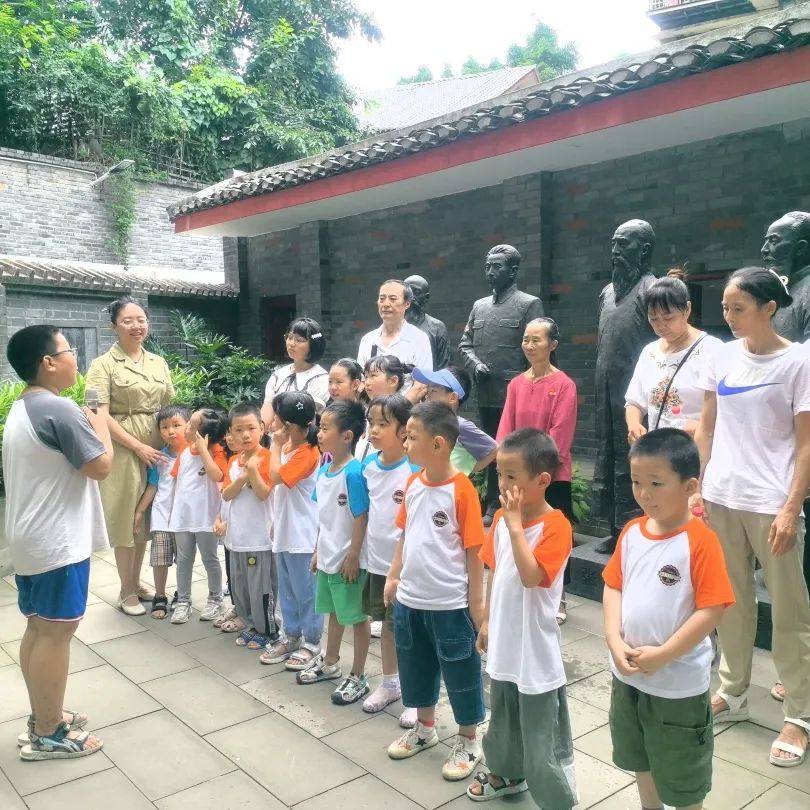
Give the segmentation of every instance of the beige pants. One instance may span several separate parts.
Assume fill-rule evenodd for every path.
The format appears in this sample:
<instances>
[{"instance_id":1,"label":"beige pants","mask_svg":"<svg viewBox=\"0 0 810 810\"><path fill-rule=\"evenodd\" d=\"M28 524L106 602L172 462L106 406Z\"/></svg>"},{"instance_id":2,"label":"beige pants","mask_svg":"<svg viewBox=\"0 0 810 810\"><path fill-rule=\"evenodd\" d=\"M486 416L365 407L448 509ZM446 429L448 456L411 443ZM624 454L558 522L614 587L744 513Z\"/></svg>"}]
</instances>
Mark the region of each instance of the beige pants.
<instances>
[{"instance_id":1,"label":"beige pants","mask_svg":"<svg viewBox=\"0 0 810 810\"><path fill-rule=\"evenodd\" d=\"M718 631L722 654L719 673L723 692L736 697L744 695L750 684L754 642L757 624L757 610L754 575L755 561L759 560L764 572L766 586L771 599L772 629L772 651L775 667L786 691L785 716L810 721L810 599L803 574L804 521L799 517L797 542L791 551L777 558L771 554L768 538L774 516L732 509L707 501L706 506L710 524L721 540L727 568L736 598L736 604L724 612Z\"/></svg>"}]
</instances>

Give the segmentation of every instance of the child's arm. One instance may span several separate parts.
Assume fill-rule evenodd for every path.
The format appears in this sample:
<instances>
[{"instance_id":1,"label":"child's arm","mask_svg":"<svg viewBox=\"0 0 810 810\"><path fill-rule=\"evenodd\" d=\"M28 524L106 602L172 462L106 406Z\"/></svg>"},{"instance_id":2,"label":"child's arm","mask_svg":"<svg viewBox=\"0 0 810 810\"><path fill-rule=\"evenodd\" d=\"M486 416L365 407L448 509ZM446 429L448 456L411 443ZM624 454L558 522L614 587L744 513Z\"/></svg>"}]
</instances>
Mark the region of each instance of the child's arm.
<instances>
[{"instance_id":1,"label":"child's arm","mask_svg":"<svg viewBox=\"0 0 810 810\"><path fill-rule=\"evenodd\" d=\"M222 469L218 466L209 449L207 438L202 436L198 433L195 437L194 442L195 447L203 463L206 473L210 479L216 483L222 482L224 475Z\"/></svg>"},{"instance_id":2,"label":"child's arm","mask_svg":"<svg viewBox=\"0 0 810 810\"><path fill-rule=\"evenodd\" d=\"M352 530L352 538L349 550L341 566L341 573L344 579L348 582L355 582L359 575L359 560L360 554L365 537L368 520L368 513L366 512L354 518Z\"/></svg>"},{"instance_id":3,"label":"child's arm","mask_svg":"<svg viewBox=\"0 0 810 810\"><path fill-rule=\"evenodd\" d=\"M661 646L643 646L632 652L632 658L639 669L647 675L652 674L692 649L716 628L725 609L725 605L719 605L696 610L684 624Z\"/></svg>"},{"instance_id":4,"label":"child's arm","mask_svg":"<svg viewBox=\"0 0 810 810\"><path fill-rule=\"evenodd\" d=\"M472 470L473 473L479 472L487 467L496 460L498 447L496 445L490 453L483 458L477 461Z\"/></svg>"},{"instance_id":5,"label":"child's arm","mask_svg":"<svg viewBox=\"0 0 810 810\"><path fill-rule=\"evenodd\" d=\"M289 439L289 431L286 427L281 430L277 431L272 434L272 442L270 447L269 464L269 473L271 482L275 485L283 484L284 483L280 473L282 465L281 456L282 452L282 448Z\"/></svg>"},{"instance_id":6,"label":"child's arm","mask_svg":"<svg viewBox=\"0 0 810 810\"><path fill-rule=\"evenodd\" d=\"M480 546L466 548L466 564L468 580L468 600L471 617L477 631L482 625L484 620L485 610L483 598L483 564L479 556Z\"/></svg>"},{"instance_id":7,"label":"child's arm","mask_svg":"<svg viewBox=\"0 0 810 810\"><path fill-rule=\"evenodd\" d=\"M478 633L476 644L477 651L482 654L488 651L488 629L493 582L495 574L495 570L490 570L486 591L486 595L483 618Z\"/></svg>"},{"instance_id":8,"label":"child's arm","mask_svg":"<svg viewBox=\"0 0 810 810\"><path fill-rule=\"evenodd\" d=\"M404 542L404 530L396 546L390 569L386 579L384 590L384 602L386 606L392 603L395 597L400 578L402 567L402 561Z\"/></svg>"},{"instance_id":9,"label":"child's arm","mask_svg":"<svg viewBox=\"0 0 810 810\"><path fill-rule=\"evenodd\" d=\"M154 500L157 490L156 486L152 484L148 484L137 505L134 517L134 523L133 528L135 533L139 532L143 516Z\"/></svg>"},{"instance_id":10,"label":"child's arm","mask_svg":"<svg viewBox=\"0 0 810 810\"><path fill-rule=\"evenodd\" d=\"M534 555L526 540L521 518L522 491L514 486L511 491L507 491L501 499L503 504L503 518L509 533L515 562L522 584L526 589L549 584L547 573L537 560Z\"/></svg>"},{"instance_id":11,"label":"child's arm","mask_svg":"<svg viewBox=\"0 0 810 810\"><path fill-rule=\"evenodd\" d=\"M223 488L221 495L223 500L227 502L233 500L249 481L248 475L245 471Z\"/></svg>"},{"instance_id":12,"label":"child's arm","mask_svg":"<svg viewBox=\"0 0 810 810\"><path fill-rule=\"evenodd\" d=\"M605 584L603 595L603 608L606 639L610 653L619 672L625 675L638 674L640 670L635 659L638 652L625 643L621 635L621 628L622 592Z\"/></svg>"},{"instance_id":13,"label":"child's arm","mask_svg":"<svg viewBox=\"0 0 810 810\"><path fill-rule=\"evenodd\" d=\"M257 454L255 454L246 462L245 475L250 482L253 491L257 498L262 501L266 501L269 496L272 489L272 484L269 484L262 476L259 470L261 457Z\"/></svg>"}]
</instances>

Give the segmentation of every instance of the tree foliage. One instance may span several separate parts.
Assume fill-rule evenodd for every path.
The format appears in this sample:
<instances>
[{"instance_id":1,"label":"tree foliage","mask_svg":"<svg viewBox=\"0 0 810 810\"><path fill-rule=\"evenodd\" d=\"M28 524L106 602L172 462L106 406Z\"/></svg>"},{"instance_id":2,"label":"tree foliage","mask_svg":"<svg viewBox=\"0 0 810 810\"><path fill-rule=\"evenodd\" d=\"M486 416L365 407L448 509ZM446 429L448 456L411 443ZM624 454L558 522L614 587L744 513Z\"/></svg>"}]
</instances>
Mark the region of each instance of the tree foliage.
<instances>
[{"instance_id":1,"label":"tree foliage","mask_svg":"<svg viewBox=\"0 0 810 810\"><path fill-rule=\"evenodd\" d=\"M432 81L434 78L433 72L426 66L421 64L414 75L400 78L397 84L401 85Z\"/></svg>"},{"instance_id":2,"label":"tree foliage","mask_svg":"<svg viewBox=\"0 0 810 810\"><path fill-rule=\"evenodd\" d=\"M359 31L372 39L380 36L370 17L359 12L351 0L10 0L0 0L0 145L79 158L110 160L132 157L144 171L156 155L167 163L180 160L196 167L203 180L218 180L227 167L250 170L326 149L357 136L357 123L351 112L352 95L337 72L335 42Z\"/></svg>"}]
</instances>

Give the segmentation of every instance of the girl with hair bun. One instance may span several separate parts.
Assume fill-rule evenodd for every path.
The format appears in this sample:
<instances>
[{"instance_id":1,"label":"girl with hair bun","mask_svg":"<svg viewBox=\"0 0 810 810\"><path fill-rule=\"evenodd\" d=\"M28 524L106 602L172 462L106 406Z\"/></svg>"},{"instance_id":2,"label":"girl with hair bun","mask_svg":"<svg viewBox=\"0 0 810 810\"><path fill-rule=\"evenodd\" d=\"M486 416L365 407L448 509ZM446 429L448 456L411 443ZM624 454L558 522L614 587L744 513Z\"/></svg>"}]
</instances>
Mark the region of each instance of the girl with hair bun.
<instances>
[{"instance_id":1,"label":"girl with hair bun","mask_svg":"<svg viewBox=\"0 0 810 810\"><path fill-rule=\"evenodd\" d=\"M700 385L705 392L702 414L696 437L703 467L701 494L711 526L720 538L737 603L726 610L717 631L723 653L720 666L720 686L711 701L715 723L748 719L748 691L757 618L754 573L755 558L761 563L771 600L773 661L784 688L784 726L771 746L769 761L777 767L793 767L805 761L810 730L810 601L802 570L804 523L799 517L810 485L810 358L805 347L778 336L773 325L774 314L792 301L784 280L771 270L751 266L732 273L723 293L723 315L736 339L709 356Z\"/></svg>"}]
</instances>

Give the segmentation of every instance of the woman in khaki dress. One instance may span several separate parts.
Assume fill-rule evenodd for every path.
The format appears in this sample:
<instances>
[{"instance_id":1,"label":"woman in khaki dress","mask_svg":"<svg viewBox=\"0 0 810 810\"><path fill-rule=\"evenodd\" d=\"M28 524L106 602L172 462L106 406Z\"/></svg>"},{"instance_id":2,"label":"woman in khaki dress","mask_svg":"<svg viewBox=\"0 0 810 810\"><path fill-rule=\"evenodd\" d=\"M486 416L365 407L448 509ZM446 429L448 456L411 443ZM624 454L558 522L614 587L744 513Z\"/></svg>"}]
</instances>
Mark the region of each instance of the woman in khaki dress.
<instances>
[{"instance_id":1,"label":"woman in khaki dress","mask_svg":"<svg viewBox=\"0 0 810 810\"><path fill-rule=\"evenodd\" d=\"M111 474L100 484L103 507L110 543L114 550L121 586L118 607L129 615L141 615L146 612L138 599L150 600L154 594L140 584L140 574L147 541L146 527L136 536L134 532L134 517L137 504L146 484L146 468L162 458L158 448L162 445L154 416L160 408L170 403L174 395L169 369L164 359L143 349L143 343L149 332L148 312L132 298L122 298L112 303L109 308L112 326L118 339L109 351L92 362L86 378L86 389L96 389L99 399L99 413L106 414L114 446L114 458Z\"/></svg>"}]
</instances>

